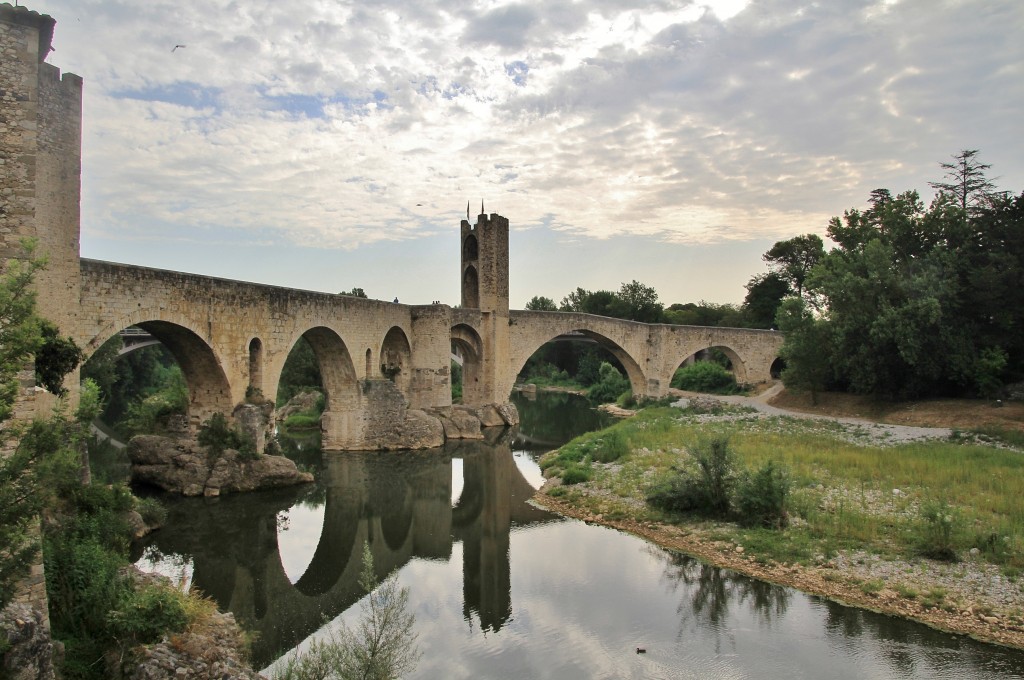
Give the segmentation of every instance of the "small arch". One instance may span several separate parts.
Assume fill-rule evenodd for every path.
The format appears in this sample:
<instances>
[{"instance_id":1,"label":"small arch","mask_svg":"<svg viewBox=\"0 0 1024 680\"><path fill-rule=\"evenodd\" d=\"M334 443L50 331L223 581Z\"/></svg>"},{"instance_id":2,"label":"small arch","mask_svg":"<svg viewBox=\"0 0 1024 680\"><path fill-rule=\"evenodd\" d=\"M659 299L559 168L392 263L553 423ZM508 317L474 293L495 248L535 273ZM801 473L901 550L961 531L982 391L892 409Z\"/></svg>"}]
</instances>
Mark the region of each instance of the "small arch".
<instances>
[{"instance_id":1,"label":"small arch","mask_svg":"<svg viewBox=\"0 0 1024 680\"><path fill-rule=\"evenodd\" d=\"M371 348L367 348L365 354L365 378L368 379L372 378L374 374L373 370L372 353Z\"/></svg>"},{"instance_id":2,"label":"small arch","mask_svg":"<svg viewBox=\"0 0 1024 680\"><path fill-rule=\"evenodd\" d=\"M263 366L263 345L260 339L254 337L249 344L248 352L249 360L248 364L249 380L249 392L257 394L263 394L262 372Z\"/></svg>"},{"instance_id":3,"label":"small arch","mask_svg":"<svg viewBox=\"0 0 1024 680\"><path fill-rule=\"evenodd\" d=\"M412 371L411 346L405 332L399 327L395 326L388 330L383 341L380 352L380 373L392 380L402 393L408 398Z\"/></svg>"},{"instance_id":4,"label":"small arch","mask_svg":"<svg viewBox=\"0 0 1024 680\"><path fill-rule=\"evenodd\" d=\"M477 271L473 266L467 266L464 272L462 284L462 307L470 309L479 309L480 305L479 296L479 283Z\"/></svg>"},{"instance_id":5,"label":"small arch","mask_svg":"<svg viewBox=\"0 0 1024 680\"><path fill-rule=\"evenodd\" d=\"M678 361L668 377L670 386L677 370L682 367L703 361L714 361L721 364L728 371L732 373L737 384L742 385L747 382L747 372L745 363L736 351L725 345L711 345L690 354Z\"/></svg>"},{"instance_id":6,"label":"small arch","mask_svg":"<svg viewBox=\"0 0 1024 680\"><path fill-rule=\"evenodd\" d=\"M476 236L471 234L466 237L463 246L463 262L476 261L478 258L478 242Z\"/></svg>"},{"instance_id":7,"label":"small arch","mask_svg":"<svg viewBox=\"0 0 1024 680\"><path fill-rule=\"evenodd\" d=\"M780 357L776 357L770 366L770 374L773 379L781 379L781 375L786 366L786 363L784 359Z\"/></svg>"},{"instance_id":8,"label":"small arch","mask_svg":"<svg viewBox=\"0 0 1024 680\"><path fill-rule=\"evenodd\" d=\"M452 353L462 358L462 403L477 406L481 405L485 402L484 387L481 380L482 340L473 328L465 324L458 324L451 329L451 339Z\"/></svg>"}]
</instances>

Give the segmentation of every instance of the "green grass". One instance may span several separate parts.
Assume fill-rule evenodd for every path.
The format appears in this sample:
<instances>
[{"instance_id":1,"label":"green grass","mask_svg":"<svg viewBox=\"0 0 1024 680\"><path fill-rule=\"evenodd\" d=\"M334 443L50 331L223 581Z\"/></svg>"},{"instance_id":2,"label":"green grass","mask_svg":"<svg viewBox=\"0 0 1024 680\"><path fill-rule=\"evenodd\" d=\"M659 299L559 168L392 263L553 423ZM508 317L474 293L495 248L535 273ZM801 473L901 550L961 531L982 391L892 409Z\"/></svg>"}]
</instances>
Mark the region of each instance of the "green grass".
<instances>
[{"instance_id":1,"label":"green grass","mask_svg":"<svg viewBox=\"0 0 1024 680\"><path fill-rule=\"evenodd\" d=\"M886 447L849 443L840 435L849 436L845 425L788 418L748 419L740 409L732 410L730 421L697 422L693 416L674 408L654 407L601 431L583 435L542 459L541 466L555 474L568 468L595 468L609 441L625 443L626 452L616 456L617 470L592 475L589 484L605 489L618 498L643 499L647 490L686 462L688 449L702 436L728 435L743 468L757 469L771 459L788 468L794 482L788 508L793 526L782 531L731 528L751 553L782 562L809 562L816 555L831 555L844 548L864 548L881 555L912 556L919 552L922 532L928 529L922 518L922 507L941 499L956 512L962 531L954 531L949 540L954 553L961 558L973 547L979 548L981 558L1017 573L1024 568L1024 459L1019 452L989 446L937 440ZM692 517L669 517L650 509L649 516L685 523L694 521Z\"/></svg>"}]
</instances>

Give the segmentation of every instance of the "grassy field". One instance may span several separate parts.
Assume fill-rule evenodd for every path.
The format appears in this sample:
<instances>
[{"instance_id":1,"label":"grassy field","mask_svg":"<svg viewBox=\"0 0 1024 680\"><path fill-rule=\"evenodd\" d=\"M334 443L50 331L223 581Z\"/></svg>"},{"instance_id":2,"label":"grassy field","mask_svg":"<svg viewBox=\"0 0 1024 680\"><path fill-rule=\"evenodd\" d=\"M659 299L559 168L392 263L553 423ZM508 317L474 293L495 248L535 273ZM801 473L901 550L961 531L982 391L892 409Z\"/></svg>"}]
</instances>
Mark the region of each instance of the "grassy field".
<instances>
[{"instance_id":1,"label":"grassy field","mask_svg":"<svg viewBox=\"0 0 1024 680\"><path fill-rule=\"evenodd\" d=\"M702 527L723 540L740 541L757 560L804 564L821 563L841 550L856 549L886 556L910 557L938 541L946 543L957 557L972 555L999 566L1013 579L1024 566L1024 462L1018 438L989 431L989 438L957 431L950 439L903 443L872 438L856 426L786 417L765 418L739 408L719 407L714 414L668 408L650 408L603 431L586 434L545 457L540 465L568 483L549 492L602 517L621 517ZM741 468L756 469L769 460L785 465L792 483L788 503L789 525L782 530L744 528L723 518L713 520L691 515L671 517L644 502L649 490L689 463L689 450L699 439L714 435L728 436Z\"/></svg>"}]
</instances>

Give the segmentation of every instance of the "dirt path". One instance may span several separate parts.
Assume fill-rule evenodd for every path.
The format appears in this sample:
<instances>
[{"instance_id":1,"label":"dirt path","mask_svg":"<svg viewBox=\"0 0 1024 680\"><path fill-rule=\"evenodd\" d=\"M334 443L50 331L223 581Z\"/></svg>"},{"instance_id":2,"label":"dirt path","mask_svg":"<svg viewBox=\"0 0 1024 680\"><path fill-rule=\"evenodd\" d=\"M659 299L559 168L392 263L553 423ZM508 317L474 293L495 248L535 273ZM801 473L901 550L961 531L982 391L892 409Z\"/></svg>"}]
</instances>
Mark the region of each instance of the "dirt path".
<instances>
[{"instance_id":1,"label":"dirt path","mask_svg":"<svg viewBox=\"0 0 1024 680\"><path fill-rule=\"evenodd\" d=\"M924 427L920 426L878 422L866 418L848 416L819 412L809 412L787 408L781 408L775 404L784 391L784 387L781 382L776 382L766 390L754 396L732 395L728 396L710 395L674 390L669 393L682 397L675 405L684 407L689 400L712 400L755 409L766 417L783 416L838 422L851 427L855 439L876 445L893 445L915 441L935 439L948 439L952 434L951 427Z\"/></svg>"}]
</instances>

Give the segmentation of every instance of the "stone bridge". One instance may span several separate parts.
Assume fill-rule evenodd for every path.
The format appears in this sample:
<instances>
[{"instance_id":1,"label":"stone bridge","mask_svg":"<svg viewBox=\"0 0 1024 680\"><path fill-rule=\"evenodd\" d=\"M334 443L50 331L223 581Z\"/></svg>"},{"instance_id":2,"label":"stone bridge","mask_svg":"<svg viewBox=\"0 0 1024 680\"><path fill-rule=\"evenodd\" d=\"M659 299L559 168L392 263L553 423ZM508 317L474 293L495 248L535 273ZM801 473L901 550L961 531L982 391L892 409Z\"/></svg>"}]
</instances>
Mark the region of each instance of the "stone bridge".
<instances>
[{"instance_id":1,"label":"stone bridge","mask_svg":"<svg viewBox=\"0 0 1024 680\"><path fill-rule=\"evenodd\" d=\"M0 255L4 262L20 257L18 241L32 237L49 259L49 266L38 278L39 310L89 353L130 325L142 327L165 345L181 366L190 389L190 419L194 426L216 411L228 414L253 395L275 396L284 362L300 336L309 340L320 364L328 404L322 422L325 447L337 449L406 448L437 440L423 434L440 431L439 418L451 413L450 352L454 346L464 359L464 403L474 407L507 403L516 376L531 354L545 342L571 331L594 339L621 361L636 395L663 397L675 368L697 351L717 346L730 358L739 382L767 381L782 338L770 331L652 325L580 314L509 311L509 221L482 208L474 223L461 221L461 305L414 306L269 286L80 258L81 112L83 80L46 63L54 20L24 9L0 5L0 51L6 55L0 72L1 112L8 125L0 130L0 199Z\"/></svg>"}]
</instances>

